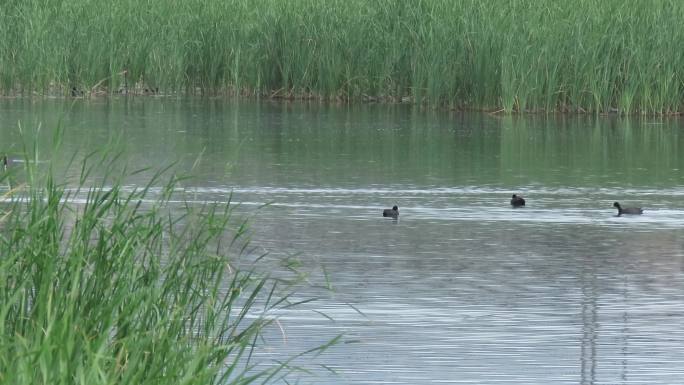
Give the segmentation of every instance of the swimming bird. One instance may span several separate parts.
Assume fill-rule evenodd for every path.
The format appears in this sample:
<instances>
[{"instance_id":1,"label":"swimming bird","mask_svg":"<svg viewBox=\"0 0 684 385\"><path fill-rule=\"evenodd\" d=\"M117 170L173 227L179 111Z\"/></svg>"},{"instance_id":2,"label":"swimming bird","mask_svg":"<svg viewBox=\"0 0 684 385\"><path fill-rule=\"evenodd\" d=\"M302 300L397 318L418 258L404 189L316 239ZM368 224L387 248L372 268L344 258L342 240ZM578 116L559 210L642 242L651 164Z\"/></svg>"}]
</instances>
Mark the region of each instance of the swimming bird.
<instances>
[{"instance_id":1,"label":"swimming bird","mask_svg":"<svg viewBox=\"0 0 684 385\"><path fill-rule=\"evenodd\" d=\"M383 212L383 217L391 217L396 219L399 215L398 208L396 205L391 208L393 209L384 209Z\"/></svg>"},{"instance_id":2,"label":"swimming bird","mask_svg":"<svg viewBox=\"0 0 684 385\"><path fill-rule=\"evenodd\" d=\"M518 207L525 206L525 199L516 195L517 194L513 194L510 203L513 207Z\"/></svg>"},{"instance_id":3,"label":"swimming bird","mask_svg":"<svg viewBox=\"0 0 684 385\"><path fill-rule=\"evenodd\" d=\"M74 97L82 97L84 94L84 92L76 88L78 87L74 86L73 86L71 90L71 96Z\"/></svg>"},{"instance_id":4,"label":"swimming bird","mask_svg":"<svg viewBox=\"0 0 684 385\"><path fill-rule=\"evenodd\" d=\"M643 213L643 209L638 207L622 208L620 204L618 202L614 202L613 207L617 208L618 210L618 216L622 216L620 215L625 214L639 215Z\"/></svg>"}]
</instances>

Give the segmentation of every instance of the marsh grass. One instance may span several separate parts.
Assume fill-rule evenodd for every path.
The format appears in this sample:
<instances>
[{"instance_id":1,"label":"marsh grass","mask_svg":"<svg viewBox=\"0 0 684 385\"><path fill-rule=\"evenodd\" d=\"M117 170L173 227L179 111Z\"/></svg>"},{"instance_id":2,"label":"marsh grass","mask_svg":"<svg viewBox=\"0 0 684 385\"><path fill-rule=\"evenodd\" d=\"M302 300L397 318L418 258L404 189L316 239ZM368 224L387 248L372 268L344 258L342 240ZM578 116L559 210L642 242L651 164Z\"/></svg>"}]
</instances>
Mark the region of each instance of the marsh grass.
<instances>
[{"instance_id":1,"label":"marsh grass","mask_svg":"<svg viewBox=\"0 0 684 385\"><path fill-rule=\"evenodd\" d=\"M273 315L278 309L293 306L290 296L301 282L300 277L271 279L255 267L260 261L240 267L238 261L247 251L247 225L233 218L231 202L221 204L172 206L169 199L176 195L178 178L168 177L168 183L162 183L169 170L156 173L146 185L132 191L122 188L124 178L132 173L115 167L121 160L109 153L91 153L83 162L77 187L68 188L56 180L54 170L38 171L34 162L23 163L26 183L11 190L3 189L0 213L0 383L8 385L43 384L237 384L266 383L288 375L294 368L289 361L267 364L254 362L252 354L259 346L262 333L276 319ZM315 355L331 345L334 340L302 354ZM165 186L151 194L152 186ZM4 183L8 174L3 172L0 177Z\"/></svg>"},{"instance_id":2,"label":"marsh grass","mask_svg":"<svg viewBox=\"0 0 684 385\"><path fill-rule=\"evenodd\" d=\"M423 105L482 110L665 114L681 112L684 99L684 51L676 49L684 38L684 3L676 0L580 0L539 2L534 0L475 1L428 0L424 1L306 0L277 1L269 0L169 0L75 1L26 1L5 3L0 12L0 87L6 93L69 93L73 86L87 93L102 90L113 93L128 89L139 92L227 94L290 98L312 98L343 101L362 100L417 103Z\"/></svg>"}]
</instances>

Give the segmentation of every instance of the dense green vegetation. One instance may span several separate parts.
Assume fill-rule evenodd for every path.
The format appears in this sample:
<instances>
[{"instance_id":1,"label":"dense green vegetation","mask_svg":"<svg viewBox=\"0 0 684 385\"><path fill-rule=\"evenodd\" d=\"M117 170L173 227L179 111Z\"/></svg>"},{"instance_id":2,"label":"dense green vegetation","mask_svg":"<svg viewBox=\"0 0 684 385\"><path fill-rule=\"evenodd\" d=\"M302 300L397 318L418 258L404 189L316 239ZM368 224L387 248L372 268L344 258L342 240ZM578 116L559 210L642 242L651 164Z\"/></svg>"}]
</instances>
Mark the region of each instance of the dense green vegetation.
<instances>
[{"instance_id":1,"label":"dense green vegetation","mask_svg":"<svg viewBox=\"0 0 684 385\"><path fill-rule=\"evenodd\" d=\"M25 182L8 191L5 186L0 205L0 382L7 385L44 384L186 384L190 385L267 383L290 372L288 363L267 364L250 359L259 337L274 320L273 311L293 305L288 297L297 281L281 277L277 282L238 262L243 253L245 224L231 220L232 209L228 204L215 205L171 207L169 199L174 191L174 179L159 192L151 193L151 186L159 184L159 175L146 186L131 192L123 189L120 177L127 175L113 172L113 164L91 156L82 168L80 188L67 189L55 182L51 173L42 179L29 161L25 170L0 172L0 184L6 186L9 179ZM85 188L85 181L100 180L93 187Z\"/></svg>"},{"instance_id":2,"label":"dense green vegetation","mask_svg":"<svg viewBox=\"0 0 684 385\"><path fill-rule=\"evenodd\" d=\"M5 93L68 93L71 88L115 92L125 86L170 92L236 93L277 97L309 97L338 100L408 101L435 106L508 111L563 111L641 113L672 113L681 111L684 100L684 51L678 48L684 40L684 2L673 0L581 0L559 1L514 0L486 1L316 0L125 0L114 2L99 0L7 1L0 10L0 85Z\"/></svg>"}]
</instances>

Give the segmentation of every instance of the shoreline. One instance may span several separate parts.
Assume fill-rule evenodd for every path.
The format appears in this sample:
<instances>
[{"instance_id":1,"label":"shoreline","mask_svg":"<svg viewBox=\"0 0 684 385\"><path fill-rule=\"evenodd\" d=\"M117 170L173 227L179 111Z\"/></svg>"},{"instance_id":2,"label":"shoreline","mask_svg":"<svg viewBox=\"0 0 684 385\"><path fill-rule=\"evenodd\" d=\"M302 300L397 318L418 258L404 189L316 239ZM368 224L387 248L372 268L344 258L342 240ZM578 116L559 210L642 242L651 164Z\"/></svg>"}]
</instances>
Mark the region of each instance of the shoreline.
<instances>
[{"instance_id":1,"label":"shoreline","mask_svg":"<svg viewBox=\"0 0 684 385\"><path fill-rule=\"evenodd\" d=\"M516 108L508 112L503 106L485 107L448 106L445 103L437 104L431 104L427 102L417 103L412 96L373 96L365 95L360 98L336 97L325 97L311 92L299 93L280 89L270 91L258 92L251 90L244 90L237 92L233 90L207 91L197 88L192 92L182 91L163 92L163 90L139 87L111 92L103 88L91 91L80 91L76 94L64 86L64 90L59 92L53 91L42 93L36 91L26 92L17 92L0 94L0 99L44 98L53 99L76 100L102 99L116 97L140 97L163 98L191 97L215 99L264 100L287 102L312 102L331 105L394 105L411 106L427 110L472 113L480 113L490 115L513 115L517 116L534 115L591 116L605 116L628 117L643 116L678 117L684 114L684 110L661 113L657 112L636 112L622 113L615 107L611 107L609 111L593 111L578 107L567 106L551 110L540 109L536 110L526 109L522 111Z\"/></svg>"}]
</instances>

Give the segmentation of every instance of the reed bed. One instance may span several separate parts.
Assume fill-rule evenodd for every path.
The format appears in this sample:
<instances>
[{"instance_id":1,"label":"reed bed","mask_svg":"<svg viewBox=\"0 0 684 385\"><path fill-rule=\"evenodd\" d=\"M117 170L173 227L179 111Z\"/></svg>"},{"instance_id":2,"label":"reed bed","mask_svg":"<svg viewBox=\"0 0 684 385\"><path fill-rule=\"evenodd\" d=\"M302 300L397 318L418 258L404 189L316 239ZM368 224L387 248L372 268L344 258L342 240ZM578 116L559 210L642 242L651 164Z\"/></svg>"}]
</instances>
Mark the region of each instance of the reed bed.
<instances>
[{"instance_id":1,"label":"reed bed","mask_svg":"<svg viewBox=\"0 0 684 385\"><path fill-rule=\"evenodd\" d=\"M571 0L567 1L503 0L496 1L308 0L123 0L112 3L101 0L49 1L8 2L0 11L0 86L5 93L57 93L104 91L112 93L132 89L140 92L226 94L351 101L363 100L413 103L451 108L517 111L555 111L663 114L680 113L683 105L684 51L678 48L684 37L684 3L677 0Z\"/></svg>"},{"instance_id":2,"label":"reed bed","mask_svg":"<svg viewBox=\"0 0 684 385\"><path fill-rule=\"evenodd\" d=\"M271 364L250 359L261 343L260 336L274 320L273 311L293 305L290 296L300 282L297 277L274 280L257 271L256 262L238 265L239 258L244 257L246 225L234 219L230 204L171 207L168 199L175 194L177 178L161 184L163 174L157 174L148 185L132 191L123 190L122 179L127 173L114 173L113 162L91 155L83 165L78 187L68 189L58 183L51 172L42 178L28 158L24 168L0 173L0 185L5 186L10 178L23 183L10 190L3 188L0 209L0 382L6 385L45 384L137 384L253 384L269 383L293 371L290 360ZM313 347L309 354L315 354L330 345ZM166 187L151 194L151 187L159 185Z\"/></svg>"}]
</instances>

